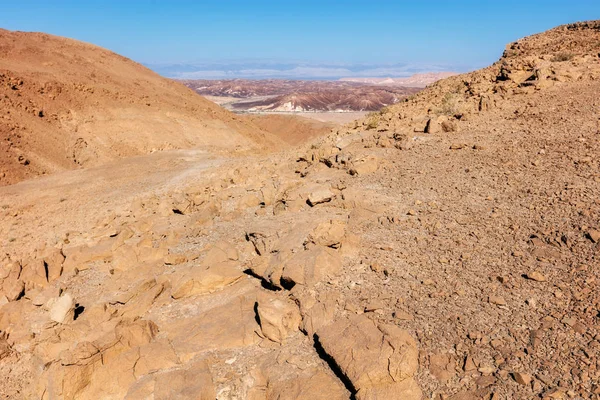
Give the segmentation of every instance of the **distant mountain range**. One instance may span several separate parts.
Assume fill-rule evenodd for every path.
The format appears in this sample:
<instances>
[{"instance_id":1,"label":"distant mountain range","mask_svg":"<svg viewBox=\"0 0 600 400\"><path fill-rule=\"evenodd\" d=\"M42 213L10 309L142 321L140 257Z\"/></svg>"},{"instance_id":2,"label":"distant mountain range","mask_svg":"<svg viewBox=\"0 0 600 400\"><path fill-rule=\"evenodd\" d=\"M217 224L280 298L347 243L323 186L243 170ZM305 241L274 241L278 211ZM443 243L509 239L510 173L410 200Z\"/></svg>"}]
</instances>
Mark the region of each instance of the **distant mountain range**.
<instances>
[{"instance_id":1,"label":"distant mountain range","mask_svg":"<svg viewBox=\"0 0 600 400\"><path fill-rule=\"evenodd\" d=\"M403 78L389 78L391 77L383 78L379 77L363 78L361 77L341 78L340 81L349 82L353 82L376 85L393 86L415 87L419 87L423 88L432 83L441 79L447 78L459 74L455 72L430 72L428 73L423 73L415 74L409 77Z\"/></svg>"},{"instance_id":2,"label":"distant mountain range","mask_svg":"<svg viewBox=\"0 0 600 400\"><path fill-rule=\"evenodd\" d=\"M398 102L408 96L419 91L418 87L406 87L396 84L387 86L360 82L340 81L295 80L272 79L259 80L235 79L231 80L186 80L180 81L201 95L213 97L216 102L227 108L235 111L264 112L295 112L328 111L338 112L359 111L375 111Z\"/></svg>"}]
</instances>

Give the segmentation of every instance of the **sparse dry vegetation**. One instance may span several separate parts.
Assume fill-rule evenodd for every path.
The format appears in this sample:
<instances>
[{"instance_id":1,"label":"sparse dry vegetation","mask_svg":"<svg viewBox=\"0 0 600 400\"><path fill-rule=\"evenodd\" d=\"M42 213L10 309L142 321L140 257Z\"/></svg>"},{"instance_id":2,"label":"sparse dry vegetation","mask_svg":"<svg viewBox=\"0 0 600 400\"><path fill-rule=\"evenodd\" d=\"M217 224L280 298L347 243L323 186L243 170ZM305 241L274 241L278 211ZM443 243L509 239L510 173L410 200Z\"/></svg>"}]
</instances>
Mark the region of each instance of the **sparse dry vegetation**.
<instances>
[{"instance_id":1,"label":"sparse dry vegetation","mask_svg":"<svg viewBox=\"0 0 600 400\"><path fill-rule=\"evenodd\" d=\"M572 60L574 56L574 54L569 52L560 52L552 57L551 60L553 62L563 62Z\"/></svg>"}]
</instances>

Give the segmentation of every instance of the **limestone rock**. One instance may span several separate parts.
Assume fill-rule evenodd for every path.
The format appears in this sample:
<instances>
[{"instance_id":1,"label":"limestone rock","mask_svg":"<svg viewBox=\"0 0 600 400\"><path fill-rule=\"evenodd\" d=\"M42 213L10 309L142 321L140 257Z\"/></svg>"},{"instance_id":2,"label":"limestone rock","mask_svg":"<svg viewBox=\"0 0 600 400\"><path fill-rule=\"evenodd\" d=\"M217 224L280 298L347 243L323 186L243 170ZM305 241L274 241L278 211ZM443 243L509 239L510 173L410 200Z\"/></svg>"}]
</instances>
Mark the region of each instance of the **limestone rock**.
<instances>
[{"instance_id":1,"label":"limestone rock","mask_svg":"<svg viewBox=\"0 0 600 400\"><path fill-rule=\"evenodd\" d=\"M307 238L308 243L309 242L328 247L337 248L341 247L342 240L345 235L345 225L344 221L332 220L331 221L320 223Z\"/></svg>"},{"instance_id":2,"label":"limestone rock","mask_svg":"<svg viewBox=\"0 0 600 400\"><path fill-rule=\"evenodd\" d=\"M532 272L527 274L527 278L538 282L545 282L547 278L538 271L534 271Z\"/></svg>"},{"instance_id":3,"label":"limestone rock","mask_svg":"<svg viewBox=\"0 0 600 400\"><path fill-rule=\"evenodd\" d=\"M313 207L319 204L330 202L335 196L329 188L323 187L315 190L309 193L307 201L309 205Z\"/></svg>"},{"instance_id":4,"label":"limestone rock","mask_svg":"<svg viewBox=\"0 0 600 400\"><path fill-rule=\"evenodd\" d=\"M67 321L67 316L73 313L74 307L74 301L71 295L66 293L61 296L57 298L51 300L51 304L49 308L49 315L51 320L59 323L63 323Z\"/></svg>"},{"instance_id":5,"label":"limestone rock","mask_svg":"<svg viewBox=\"0 0 600 400\"><path fill-rule=\"evenodd\" d=\"M184 370L177 370L157 375L155 379L155 383L154 400L185 400L189 399L206 400L213 400L217 397L214 385L207 362L201 361Z\"/></svg>"},{"instance_id":6,"label":"limestone rock","mask_svg":"<svg viewBox=\"0 0 600 400\"><path fill-rule=\"evenodd\" d=\"M377 325L363 314L349 319L342 319L318 331L316 339L323 349L334 361L339 368L349 379L361 398L369 399L384 393L395 393L396 398L409 399L421 399L421 392L413 381L413 377L418 367L418 351L414 339L405 331L396 326L383 324Z\"/></svg>"},{"instance_id":7,"label":"limestone rock","mask_svg":"<svg viewBox=\"0 0 600 400\"><path fill-rule=\"evenodd\" d=\"M596 243L600 242L600 231L592 229L590 231L589 229L588 235L589 239L594 243Z\"/></svg>"},{"instance_id":8,"label":"limestone rock","mask_svg":"<svg viewBox=\"0 0 600 400\"><path fill-rule=\"evenodd\" d=\"M349 393L331 373L327 373L321 369L312 368L300 374L290 376L286 379L282 379L276 375L274 379L269 379L264 393L261 399L298 400L326 400L345 399L349 398Z\"/></svg>"},{"instance_id":9,"label":"limestone rock","mask_svg":"<svg viewBox=\"0 0 600 400\"><path fill-rule=\"evenodd\" d=\"M286 262L282 272L281 279L290 284L298 284L312 286L319 282L327 276L334 276L340 273L342 266L339 254L332 249L320 246L316 246L308 250L302 251L297 253Z\"/></svg>"},{"instance_id":10,"label":"limestone rock","mask_svg":"<svg viewBox=\"0 0 600 400\"><path fill-rule=\"evenodd\" d=\"M261 330L264 336L273 341L280 343L284 342L287 337L298 330L301 321L301 317L297 306L289 300L277 297L272 298L262 297L257 304L257 313L260 322Z\"/></svg>"},{"instance_id":11,"label":"limestone rock","mask_svg":"<svg viewBox=\"0 0 600 400\"><path fill-rule=\"evenodd\" d=\"M215 264L207 268L197 266L184 269L178 271L174 279L171 295L174 299L178 299L191 296L204 294L213 292L238 281L243 277L243 273L236 262L228 261Z\"/></svg>"},{"instance_id":12,"label":"limestone rock","mask_svg":"<svg viewBox=\"0 0 600 400\"><path fill-rule=\"evenodd\" d=\"M24 293L25 285L22 279L20 279L22 268L20 264L15 262L16 263L9 263L5 268L4 278L2 282L2 291L6 297L8 301L14 301L20 297Z\"/></svg>"},{"instance_id":13,"label":"limestone rock","mask_svg":"<svg viewBox=\"0 0 600 400\"><path fill-rule=\"evenodd\" d=\"M443 354L432 354L430 357L430 372L441 382L446 382L450 380L454 374L454 370L455 362L453 358L450 354Z\"/></svg>"},{"instance_id":14,"label":"limestone rock","mask_svg":"<svg viewBox=\"0 0 600 400\"><path fill-rule=\"evenodd\" d=\"M365 175L370 174L376 172L379 168L380 160L374 156L368 156L352 161L349 171L350 175Z\"/></svg>"},{"instance_id":15,"label":"limestone rock","mask_svg":"<svg viewBox=\"0 0 600 400\"><path fill-rule=\"evenodd\" d=\"M516 382L522 385L528 386L531 382L532 378L531 375L524 373L514 372L512 375Z\"/></svg>"}]
</instances>

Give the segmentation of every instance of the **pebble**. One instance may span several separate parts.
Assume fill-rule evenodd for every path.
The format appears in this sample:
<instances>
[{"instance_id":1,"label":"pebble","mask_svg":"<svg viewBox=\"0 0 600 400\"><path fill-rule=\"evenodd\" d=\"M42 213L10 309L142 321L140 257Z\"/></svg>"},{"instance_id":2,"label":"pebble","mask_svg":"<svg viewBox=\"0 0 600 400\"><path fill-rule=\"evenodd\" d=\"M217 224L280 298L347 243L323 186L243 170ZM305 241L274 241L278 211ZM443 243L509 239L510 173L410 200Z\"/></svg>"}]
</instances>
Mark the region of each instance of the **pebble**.
<instances>
[{"instance_id":1,"label":"pebble","mask_svg":"<svg viewBox=\"0 0 600 400\"><path fill-rule=\"evenodd\" d=\"M514 380L518 383L522 385L526 386L530 384L532 379L531 375L525 373L513 372L512 375Z\"/></svg>"},{"instance_id":2,"label":"pebble","mask_svg":"<svg viewBox=\"0 0 600 400\"><path fill-rule=\"evenodd\" d=\"M600 231L592 229L588 231L588 236L590 240L594 243L596 243L600 242Z\"/></svg>"},{"instance_id":3,"label":"pebble","mask_svg":"<svg viewBox=\"0 0 600 400\"><path fill-rule=\"evenodd\" d=\"M544 282L547 280L546 277L539 272L538 271L534 271L528 274L527 273L527 278L534 281L540 282Z\"/></svg>"},{"instance_id":4,"label":"pebble","mask_svg":"<svg viewBox=\"0 0 600 400\"><path fill-rule=\"evenodd\" d=\"M488 298L489 303L494 304L499 306L503 306L507 305L507 304L504 298L500 296L489 296L489 300Z\"/></svg>"}]
</instances>

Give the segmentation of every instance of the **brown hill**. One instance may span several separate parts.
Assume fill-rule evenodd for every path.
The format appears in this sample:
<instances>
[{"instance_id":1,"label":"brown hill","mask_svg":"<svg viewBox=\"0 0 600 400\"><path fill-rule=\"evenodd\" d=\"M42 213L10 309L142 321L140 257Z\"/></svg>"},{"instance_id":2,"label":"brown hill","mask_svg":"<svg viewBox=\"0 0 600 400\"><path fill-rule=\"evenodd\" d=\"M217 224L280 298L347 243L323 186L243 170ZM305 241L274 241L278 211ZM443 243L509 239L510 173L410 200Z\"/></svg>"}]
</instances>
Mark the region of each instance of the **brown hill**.
<instances>
[{"instance_id":1,"label":"brown hill","mask_svg":"<svg viewBox=\"0 0 600 400\"><path fill-rule=\"evenodd\" d=\"M82 166L93 166L121 157L142 154L164 149L198 147L209 149L247 149L270 145L269 141L260 130L199 96L182 85L163 78L137 63L99 47L76 41L40 33L29 33L0 30L0 163L0 185L10 184L29 177Z\"/></svg>"}]
</instances>

